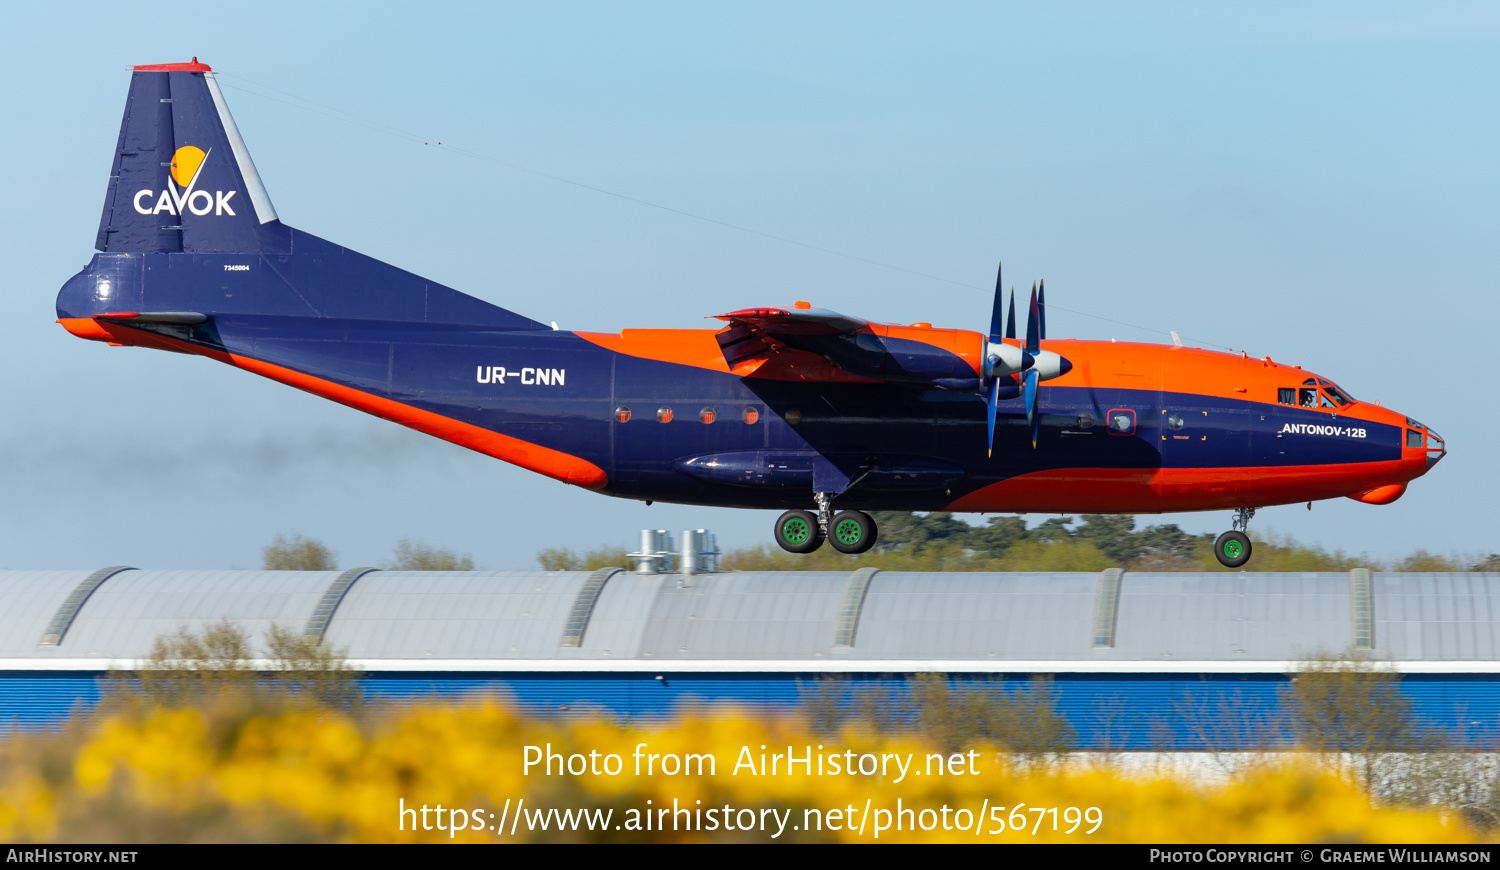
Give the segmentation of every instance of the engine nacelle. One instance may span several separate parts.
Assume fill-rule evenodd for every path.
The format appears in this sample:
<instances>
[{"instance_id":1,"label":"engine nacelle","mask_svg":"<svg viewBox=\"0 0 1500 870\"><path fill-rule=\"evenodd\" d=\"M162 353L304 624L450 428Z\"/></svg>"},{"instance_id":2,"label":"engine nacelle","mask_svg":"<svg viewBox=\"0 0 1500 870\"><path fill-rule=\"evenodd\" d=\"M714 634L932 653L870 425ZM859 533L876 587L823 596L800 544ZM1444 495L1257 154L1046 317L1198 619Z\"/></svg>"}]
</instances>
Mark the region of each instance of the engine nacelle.
<instances>
[{"instance_id":1,"label":"engine nacelle","mask_svg":"<svg viewBox=\"0 0 1500 870\"><path fill-rule=\"evenodd\" d=\"M1058 377L1072 370L1072 363L1064 357L1051 351L1042 350L1032 355L1034 359L1034 367L1038 372L1040 381L1046 381Z\"/></svg>"},{"instance_id":2,"label":"engine nacelle","mask_svg":"<svg viewBox=\"0 0 1500 870\"><path fill-rule=\"evenodd\" d=\"M1021 373L1033 365L1033 357L1018 346L1002 343L986 342L985 357L988 366L987 377L991 378Z\"/></svg>"}]
</instances>

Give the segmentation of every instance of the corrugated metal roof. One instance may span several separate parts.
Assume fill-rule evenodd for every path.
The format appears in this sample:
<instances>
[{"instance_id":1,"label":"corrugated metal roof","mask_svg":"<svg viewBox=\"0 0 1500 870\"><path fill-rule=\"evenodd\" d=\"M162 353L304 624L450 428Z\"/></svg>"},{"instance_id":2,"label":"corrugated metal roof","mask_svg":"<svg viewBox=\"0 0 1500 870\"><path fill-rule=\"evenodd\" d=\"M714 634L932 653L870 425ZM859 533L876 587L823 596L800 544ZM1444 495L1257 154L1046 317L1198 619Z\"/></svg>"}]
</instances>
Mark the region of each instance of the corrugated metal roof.
<instances>
[{"instance_id":1,"label":"corrugated metal roof","mask_svg":"<svg viewBox=\"0 0 1500 870\"><path fill-rule=\"evenodd\" d=\"M347 647L352 658L438 659L559 657L560 639L575 599L589 572L384 572L366 575L350 590L332 619L325 639L335 647Z\"/></svg>"},{"instance_id":2,"label":"corrugated metal roof","mask_svg":"<svg viewBox=\"0 0 1500 870\"><path fill-rule=\"evenodd\" d=\"M93 574L92 570L65 570L43 571L10 570L0 572L0 658L32 656L46 628L60 607L81 581Z\"/></svg>"},{"instance_id":3,"label":"corrugated metal roof","mask_svg":"<svg viewBox=\"0 0 1500 870\"><path fill-rule=\"evenodd\" d=\"M830 671L859 662L1091 662L1114 669L1133 663L1214 662L1290 662L1318 651L1345 651L1354 639L1350 574L1125 573L1120 577L1114 647L1093 646L1098 573L875 573L868 584L851 647L834 646L849 576L846 572L729 573L698 575L686 587L673 575L614 574L600 590L579 647L561 646L564 630L588 572L377 572L363 576L348 592L330 619L325 640L360 661L484 663L550 662L559 667L661 662L809 663L826 662ZM147 656L155 638L184 626L198 629L227 618L259 638L273 622L300 633L338 572L128 570L109 578L85 601L60 645L37 645L61 605L90 571L77 571L0 571L0 656L11 670L53 661L109 660L124 664ZM1376 574L1371 579L1375 655L1402 662L1490 662L1500 655L1500 574Z\"/></svg>"}]
</instances>

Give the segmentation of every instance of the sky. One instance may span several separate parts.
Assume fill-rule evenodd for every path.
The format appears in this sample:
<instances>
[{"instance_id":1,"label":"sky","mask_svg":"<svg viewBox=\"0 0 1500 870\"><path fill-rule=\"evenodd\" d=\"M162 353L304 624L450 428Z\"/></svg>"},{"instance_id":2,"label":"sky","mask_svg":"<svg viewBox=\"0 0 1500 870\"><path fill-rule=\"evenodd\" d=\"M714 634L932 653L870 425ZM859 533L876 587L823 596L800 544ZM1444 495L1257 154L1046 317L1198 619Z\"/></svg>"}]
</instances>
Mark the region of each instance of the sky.
<instances>
[{"instance_id":1,"label":"sky","mask_svg":"<svg viewBox=\"0 0 1500 870\"><path fill-rule=\"evenodd\" d=\"M89 261L132 65L198 59L212 65L282 221L565 330L705 326L708 314L799 299L871 319L984 330L997 259L1018 289L1047 280L1049 336L1170 342L1235 349L1304 367L1429 424L1449 441L1450 456L1391 506L1340 500L1262 510L1251 529L1387 560L1420 548L1449 555L1499 552L1488 501L1497 479L1494 331L1500 194L1500 8L1492 4L509 3L194 4L190 13L96 3L13 5L0 38L11 84L0 92L0 158L9 168L0 198L0 360L7 413L0 417L0 567L252 568L277 533L322 539L346 566L383 564L400 538L467 553L489 570L533 568L539 547L634 546L639 528L710 528L725 548L769 542L774 513L645 504L594 495L207 360L76 340L54 323L56 289ZM1228 511L1141 519L1214 534L1230 527Z\"/></svg>"}]
</instances>

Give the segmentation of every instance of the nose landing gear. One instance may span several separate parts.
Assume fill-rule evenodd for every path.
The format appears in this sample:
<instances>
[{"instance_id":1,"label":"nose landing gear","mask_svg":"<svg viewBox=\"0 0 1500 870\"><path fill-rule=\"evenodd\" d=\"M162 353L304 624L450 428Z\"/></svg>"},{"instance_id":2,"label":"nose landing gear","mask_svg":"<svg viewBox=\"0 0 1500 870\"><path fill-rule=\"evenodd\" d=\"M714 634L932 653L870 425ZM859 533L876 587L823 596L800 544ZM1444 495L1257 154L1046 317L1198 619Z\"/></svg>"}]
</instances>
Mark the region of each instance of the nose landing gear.
<instances>
[{"instance_id":1,"label":"nose landing gear","mask_svg":"<svg viewBox=\"0 0 1500 870\"><path fill-rule=\"evenodd\" d=\"M831 496L827 493L815 493L818 513L801 510L789 510L780 516L774 525L774 536L779 546L790 552L802 554L815 552L827 539L837 551L848 554L858 554L868 551L878 539L878 526L869 515L859 511L843 511L834 516L831 504Z\"/></svg>"},{"instance_id":2,"label":"nose landing gear","mask_svg":"<svg viewBox=\"0 0 1500 870\"><path fill-rule=\"evenodd\" d=\"M1218 561L1227 568L1238 568L1247 563L1252 555L1252 546L1247 534L1249 522L1256 512L1255 508L1241 507L1236 510L1232 526L1233 530L1225 532L1218 537L1214 544L1214 553Z\"/></svg>"}]
</instances>

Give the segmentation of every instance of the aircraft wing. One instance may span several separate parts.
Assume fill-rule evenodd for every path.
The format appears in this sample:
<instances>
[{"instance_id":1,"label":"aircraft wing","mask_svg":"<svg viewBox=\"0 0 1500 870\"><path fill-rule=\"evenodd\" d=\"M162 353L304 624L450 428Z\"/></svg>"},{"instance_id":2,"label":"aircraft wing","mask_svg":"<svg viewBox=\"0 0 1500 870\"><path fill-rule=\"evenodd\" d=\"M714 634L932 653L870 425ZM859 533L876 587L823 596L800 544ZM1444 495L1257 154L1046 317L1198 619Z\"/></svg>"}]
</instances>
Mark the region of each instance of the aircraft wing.
<instances>
[{"instance_id":1,"label":"aircraft wing","mask_svg":"<svg viewBox=\"0 0 1500 870\"><path fill-rule=\"evenodd\" d=\"M715 335L730 367L760 355L793 352L815 355L846 375L866 380L966 391L979 388L978 366L983 350L983 335L952 330L932 330L927 324L911 327L872 323L825 309L815 309L803 303L791 308L752 308L717 316L731 324Z\"/></svg>"},{"instance_id":2,"label":"aircraft wing","mask_svg":"<svg viewBox=\"0 0 1500 870\"><path fill-rule=\"evenodd\" d=\"M801 350L805 338L833 336L857 332L869 326L867 321L824 309L794 307L788 308L751 308L715 316L731 325L718 334L717 339L728 363L732 366L742 361L787 345Z\"/></svg>"}]
</instances>

